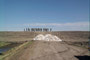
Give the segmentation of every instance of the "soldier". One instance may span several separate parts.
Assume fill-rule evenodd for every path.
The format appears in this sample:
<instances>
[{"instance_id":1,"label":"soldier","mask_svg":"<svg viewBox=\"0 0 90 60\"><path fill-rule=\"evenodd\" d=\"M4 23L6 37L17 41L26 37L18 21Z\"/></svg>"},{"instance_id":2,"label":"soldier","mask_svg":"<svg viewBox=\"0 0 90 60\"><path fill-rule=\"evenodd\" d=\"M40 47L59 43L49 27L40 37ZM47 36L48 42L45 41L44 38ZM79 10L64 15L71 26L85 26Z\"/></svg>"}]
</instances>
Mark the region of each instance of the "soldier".
<instances>
[{"instance_id":1,"label":"soldier","mask_svg":"<svg viewBox=\"0 0 90 60\"><path fill-rule=\"evenodd\" d=\"M25 32L25 27L24 30Z\"/></svg>"},{"instance_id":2,"label":"soldier","mask_svg":"<svg viewBox=\"0 0 90 60\"><path fill-rule=\"evenodd\" d=\"M28 31L27 27L26 30L27 31Z\"/></svg>"},{"instance_id":3,"label":"soldier","mask_svg":"<svg viewBox=\"0 0 90 60\"><path fill-rule=\"evenodd\" d=\"M30 31L29 27L28 30L29 31Z\"/></svg>"},{"instance_id":4,"label":"soldier","mask_svg":"<svg viewBox=\"0 0 90 60\"><path fill-rule=\"evenodd\" d=\"M51 31L52 31L51 27L50 30Z\"/></svg>"}]
</instances>

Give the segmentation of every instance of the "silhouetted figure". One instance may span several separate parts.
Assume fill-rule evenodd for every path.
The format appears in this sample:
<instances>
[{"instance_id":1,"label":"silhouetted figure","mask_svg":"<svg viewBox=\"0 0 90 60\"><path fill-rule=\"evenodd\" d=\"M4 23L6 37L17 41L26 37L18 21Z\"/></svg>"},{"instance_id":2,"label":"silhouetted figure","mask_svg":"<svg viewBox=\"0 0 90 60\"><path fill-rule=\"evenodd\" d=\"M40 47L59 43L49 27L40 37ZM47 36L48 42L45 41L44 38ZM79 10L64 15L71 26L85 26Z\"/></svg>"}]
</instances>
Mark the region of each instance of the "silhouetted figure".
<instances>
[{"instance_id":1,"label":"silhouetted figure","mask_svg":"<svg viewBox=\"0 0 90 60\"><path fill-rule=\"evenodd\" d=\"M25 32L25 29L24 30Z\"/></svg>"},{"instance_id":2,"label":"silhouetted figure","mask_svg":"<svg viewBox=\"0 0 90 60\"><path fill-rule=\"evenodd\" d=\"M28 31L28 28L26 28L26 31Z\"/></svg>"},{"instance_id":3,"label":"silhouetted figure","mask_svg":"<svg viewBox=\"0 0 90 60\"><path fill-rule=\"evenodd\" d=\"M50 30L51 31L52 31L51 27Z\"/></svg>"},{"instance_id":4,"label":"silhouetted figure","mask_svg":"<svg viewBox=\"0 0 90 60\"><path fill-rule=\"evenodd\" d=\"M30 31L29 27L28 30L29 31Z\"/></svg>"}]
</instances>

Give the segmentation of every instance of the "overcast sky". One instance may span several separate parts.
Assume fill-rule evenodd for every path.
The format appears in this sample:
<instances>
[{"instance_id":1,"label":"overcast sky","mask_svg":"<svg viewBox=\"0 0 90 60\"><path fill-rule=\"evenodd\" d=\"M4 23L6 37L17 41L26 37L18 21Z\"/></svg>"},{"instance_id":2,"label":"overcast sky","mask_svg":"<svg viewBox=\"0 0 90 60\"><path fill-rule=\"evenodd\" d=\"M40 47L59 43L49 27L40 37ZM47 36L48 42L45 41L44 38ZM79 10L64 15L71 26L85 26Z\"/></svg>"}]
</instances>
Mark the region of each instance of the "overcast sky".
<instances>
[{"instance_id":1,"label":"overcast sky","mask_svg":"<svg viewBox=\"0 0 90 60\"><path fill-rule=\"evenodd\" d=\"M49 28L53 28L53 30L68 31L88 31L89 29L89 0L0 0L0 31L22 31L23 29L28 27L33 28L40 28L38 27L44 28L42 27Z\"/></svg>"}]
</instances>

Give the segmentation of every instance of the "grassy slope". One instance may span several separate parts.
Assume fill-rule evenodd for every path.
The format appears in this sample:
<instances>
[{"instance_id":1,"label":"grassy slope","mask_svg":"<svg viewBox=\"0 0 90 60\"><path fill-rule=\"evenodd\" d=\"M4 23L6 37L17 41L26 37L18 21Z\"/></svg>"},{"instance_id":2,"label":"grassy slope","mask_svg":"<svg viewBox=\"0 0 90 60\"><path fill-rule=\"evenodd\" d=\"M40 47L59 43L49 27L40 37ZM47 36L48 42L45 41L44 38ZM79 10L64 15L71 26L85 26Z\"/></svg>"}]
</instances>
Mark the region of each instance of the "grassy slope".
<instances>
[{"instance_id":1,"label":"grassy slope","mask_svg":"<svg viewBox=\"0 0 90 60\"><path fill-rule=\"evenodd\" d=\"M6 46L7 45L11 43L1 42L0 43L0 47Z\"/></svg>"}]
</instances>

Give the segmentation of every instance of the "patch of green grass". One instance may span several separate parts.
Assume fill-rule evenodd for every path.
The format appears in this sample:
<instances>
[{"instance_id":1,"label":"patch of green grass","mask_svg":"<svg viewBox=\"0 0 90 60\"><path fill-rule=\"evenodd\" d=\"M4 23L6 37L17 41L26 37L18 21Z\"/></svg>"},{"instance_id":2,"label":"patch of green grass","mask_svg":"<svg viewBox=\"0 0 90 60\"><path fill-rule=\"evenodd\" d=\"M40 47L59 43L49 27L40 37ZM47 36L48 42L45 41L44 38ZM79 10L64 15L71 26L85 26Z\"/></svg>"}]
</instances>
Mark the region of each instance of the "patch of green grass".
<instances>
[{"instance_id":1,"label":"patch of green grass","mask_svg":"<svg viewBox=\"0 0 90 60\"><path fill-rule=\"evenodd\" d=\"M11 43L4 42L0 42L0 47L6 46L7 45Z\"/></svg>"}]
</instances>

